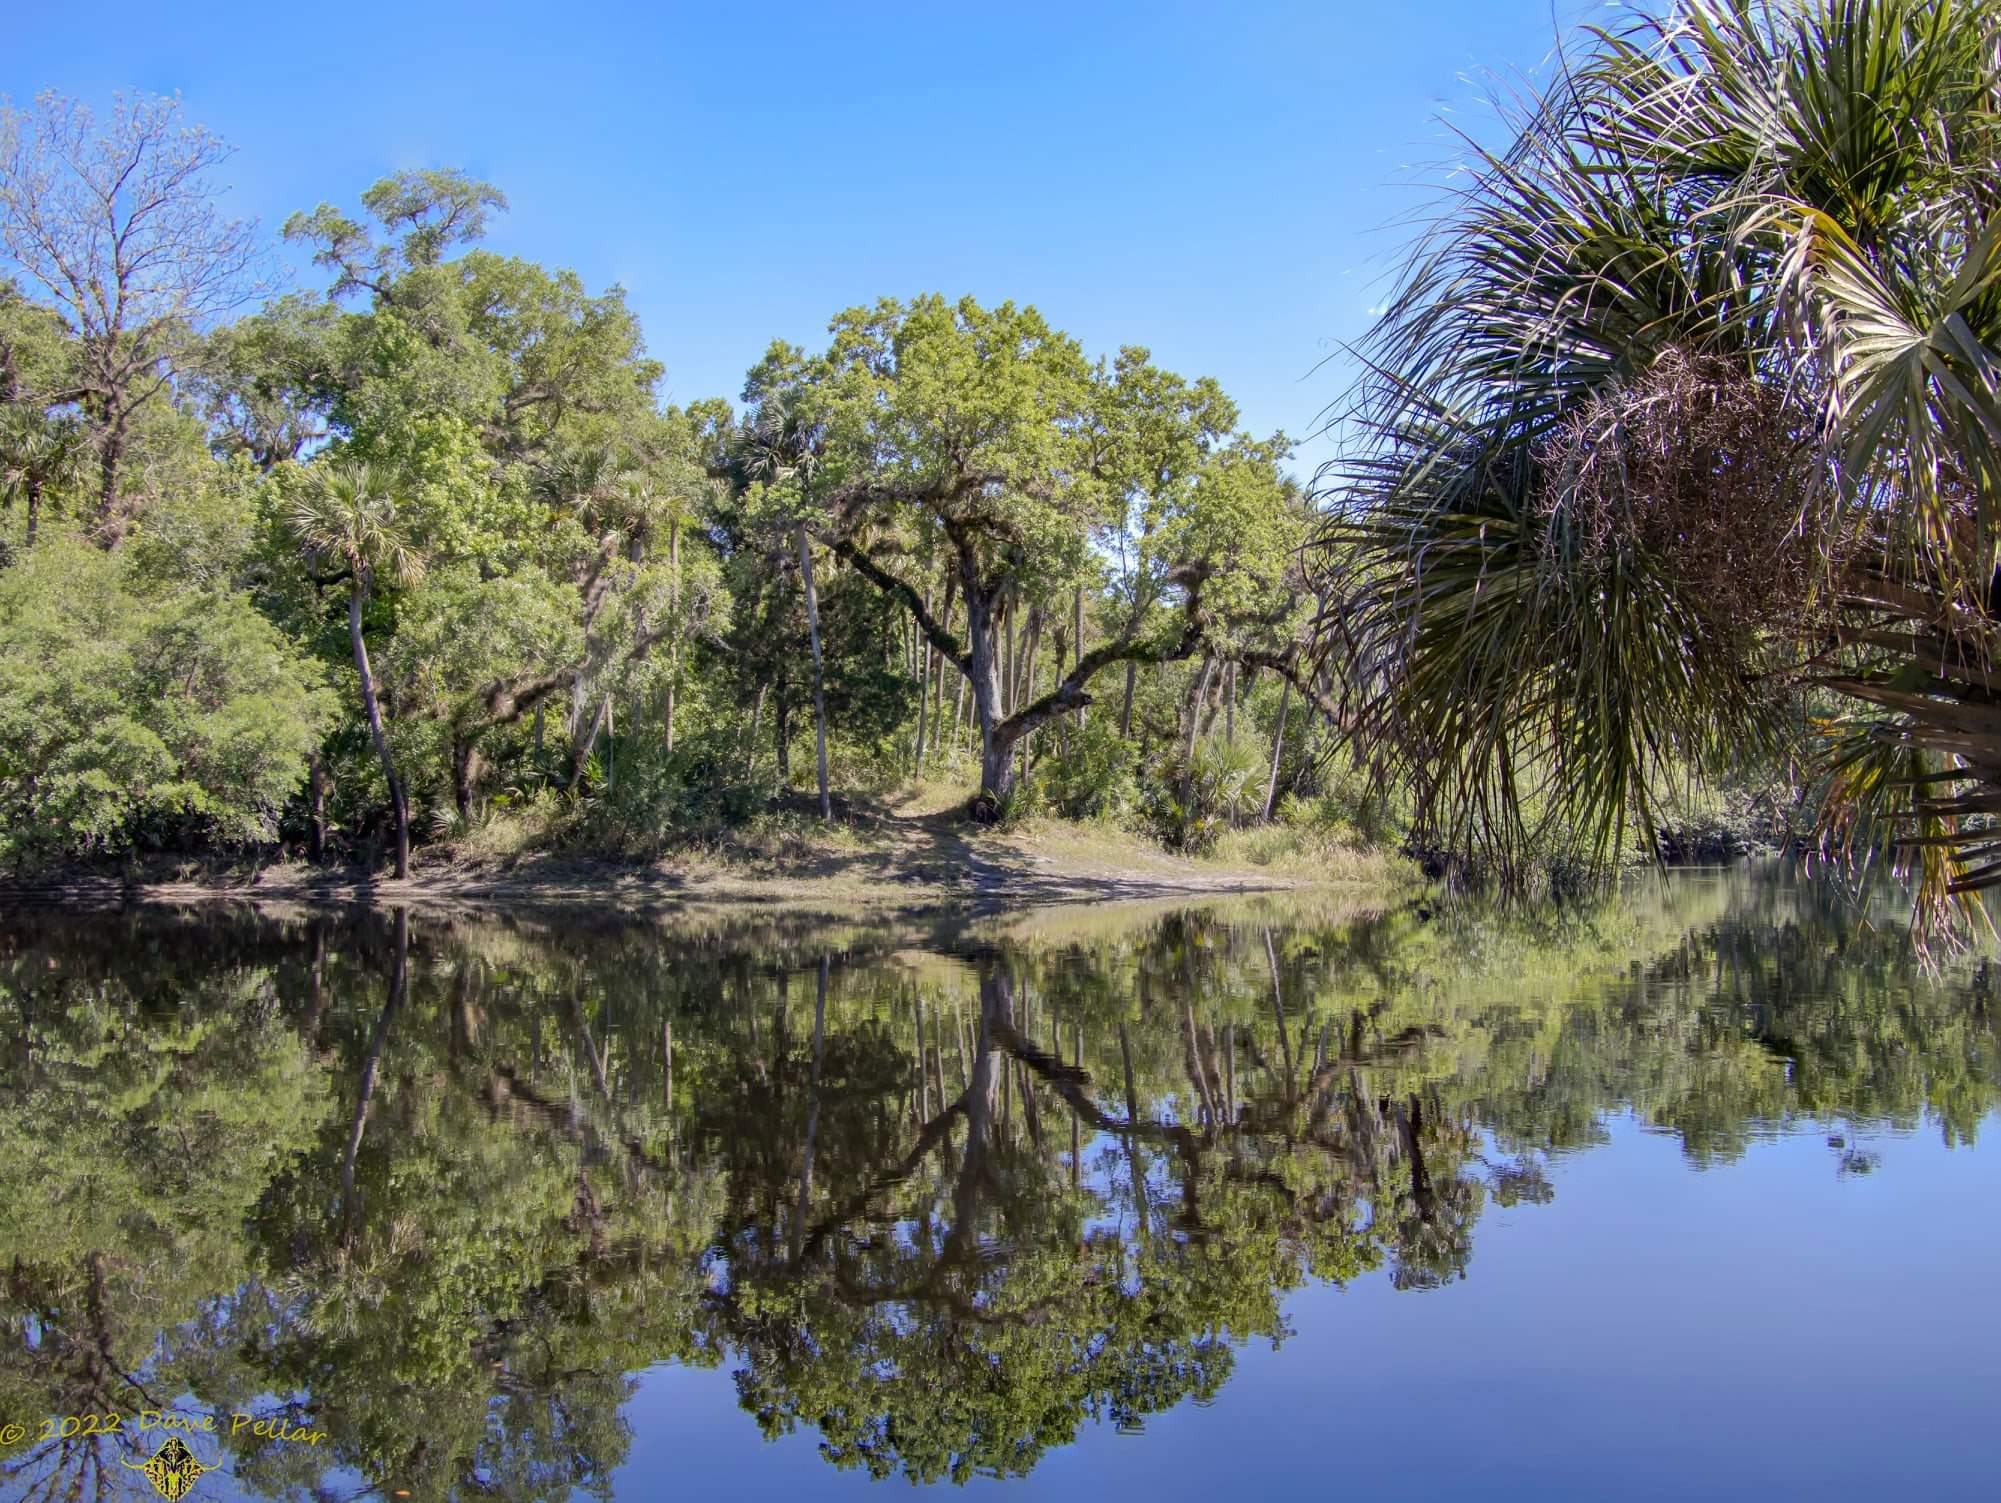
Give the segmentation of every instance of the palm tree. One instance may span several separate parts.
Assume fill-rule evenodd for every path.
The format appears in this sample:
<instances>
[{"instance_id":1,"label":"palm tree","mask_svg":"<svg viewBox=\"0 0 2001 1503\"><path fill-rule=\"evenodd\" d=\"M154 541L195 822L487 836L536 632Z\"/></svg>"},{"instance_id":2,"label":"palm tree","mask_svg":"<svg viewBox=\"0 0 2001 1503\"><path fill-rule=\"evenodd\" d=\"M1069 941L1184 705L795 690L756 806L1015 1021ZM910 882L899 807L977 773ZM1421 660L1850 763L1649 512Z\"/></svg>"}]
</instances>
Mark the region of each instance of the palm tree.
<instances>
[{"instance_id":1,"label":"palm tree","mask_svg":"<svg viewBox=\"0 0 2001 1503\"><path fill-rule=\"evenodd\" d=\"M423 561L400 522L388 477L366 463L335 461L311 467L306 484L290 499L287 521L310 560L335 567L333 577L349 584L349 629L365 717L390 792L396 827L395 876L400 879L409 875L409 807L383 724L364 636L364 614L377 582L414 583L423 575Z\"/></svg>"},{"instance_id":2,"label":"palm tree","mask_svg":"<svg viewBox=\"0 0 2001 1503\"><path fill-rule=\"evenodd\" d=\"M1920 908L1937 918L1958 895L2001 880L2001 625L1996 599L2001 481L2001 135L1994 10L1979 0L1678 0L1662 16L1586 33L1549 88L1518 111L1506 149L1468 148L1462 183L1411 260L1364 353L1367 372L1343 416L1359 441L1342 467L1323 547L1347 569L1339 610L1356 738L1412 780L1431 837L1512 860L1567 821L1580 821L1599 860L1615 858L1633 823L1652 838L1662 792L1683 769L1713 770L1776 745L1812 695L1837 704L1820 809L1829 835L1886 845L1921 873Z\"/></svg>"},{"instance_id":3,"label":"palm tree","mask_svg":"<svg viewBox=\"0 0 2001 1503\"><path fill-rule=\"evenodd\" d=\"M84 435L81 423L71 418L54 418L26 405L12 405L0 410L0 505L11 506L17 497L26 504L25 548L35 547L44 499L49 491L70 485L84 474Z\"/></svg>"}]
</instances>

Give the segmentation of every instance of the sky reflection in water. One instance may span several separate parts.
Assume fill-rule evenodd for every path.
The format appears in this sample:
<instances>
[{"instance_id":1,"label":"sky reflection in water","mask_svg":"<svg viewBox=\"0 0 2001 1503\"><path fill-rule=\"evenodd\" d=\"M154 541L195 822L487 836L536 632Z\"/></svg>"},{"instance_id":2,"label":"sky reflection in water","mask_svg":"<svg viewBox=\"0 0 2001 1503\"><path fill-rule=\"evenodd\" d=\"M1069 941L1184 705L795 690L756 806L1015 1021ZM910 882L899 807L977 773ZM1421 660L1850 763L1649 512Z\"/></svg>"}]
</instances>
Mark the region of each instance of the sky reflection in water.
<instances>
[{"instance_id":1,"label":"sky reflection in water","mask_svg":"<svg viewBox=\"0 0 2001 1503\"><path fill-rule=\"evenodd\" d=\"M1873 928L1834 895L1769 873L1689 874L1597 911L1529 922L1470 911L1371 913L1259 900L1192 912L1063 911L972 930L827 929L762 921L697 936L555 919L21 915L0 925L1 1424L1 1498L155 1496L136 1469L165 1437L135 1429L142 1408L222 1415L190 1498L511 1497L815 1496L953 1478L1026 1496L1212 1497L1227 1487L1428 1497L1978 1497L1992 1484L1987 1434L2001 1382L1991 1290L2000 1060L1985 960L1964 956L1930 981L1911 967L1893 909ZM36 1442L44 1419L117 1412L117 1434ZM257 1415L268 1434L227 1435L232 1413Z\"/></svg>"}]
</instances>

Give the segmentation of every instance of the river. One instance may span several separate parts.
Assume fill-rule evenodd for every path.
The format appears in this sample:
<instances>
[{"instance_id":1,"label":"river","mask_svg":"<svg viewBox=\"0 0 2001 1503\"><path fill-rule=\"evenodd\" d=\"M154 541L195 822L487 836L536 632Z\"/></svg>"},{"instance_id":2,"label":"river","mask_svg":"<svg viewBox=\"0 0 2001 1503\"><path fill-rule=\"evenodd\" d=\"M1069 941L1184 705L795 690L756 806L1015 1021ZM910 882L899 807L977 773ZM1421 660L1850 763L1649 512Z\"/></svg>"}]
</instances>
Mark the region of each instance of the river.
<instances>
[{"instance_id":1,"label":"river","mask_svg":"<svg viewBox=\"0 0 2001 1503\"><path fill-rule=\"evenodd\" d=\"M1285 1496L1584 1499L1992 1497L2001 1340L1992 1276L2001 1235L2001 1042L1983 953L1914 959L1893 897L1871 905L1767 867L1642 879L1615 902L1530 916L1434 899L1385 909L1325 895L833 927L766 910L696 930L539 914L174 910L0 916L0 1499L821 1498L932 1484L1023 1498Z\"/></svg>"}]
</instances>

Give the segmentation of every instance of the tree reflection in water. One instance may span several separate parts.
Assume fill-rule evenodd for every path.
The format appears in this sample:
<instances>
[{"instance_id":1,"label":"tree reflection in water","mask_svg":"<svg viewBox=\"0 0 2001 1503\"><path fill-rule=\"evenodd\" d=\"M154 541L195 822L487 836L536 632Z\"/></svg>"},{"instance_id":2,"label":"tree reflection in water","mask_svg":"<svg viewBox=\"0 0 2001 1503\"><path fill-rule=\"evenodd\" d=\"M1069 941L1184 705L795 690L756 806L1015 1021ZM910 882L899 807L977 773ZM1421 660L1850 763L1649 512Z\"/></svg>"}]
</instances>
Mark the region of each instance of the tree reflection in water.
<instances>
[{"instance_id":1,"label":"tree reflection in water","mask_svg":"<svg viewBox=\"0 0 2001 1503\"><path fill-rule=\"evenodd\" d=\"M326 1433L319 1447L241 1433L193 1440L247 1495L302 1498L404 1489L412 1498L607 1496L632 1439L622 1413L641 1369L664 1360L722 1368L767 1436L809 1427L832 1464L921 1480L1023 1472L1092 1422L1126 1426L1222 1387L1243 1342L1287 1339L1287 1292L1379 1271L1406 1290L1466 1277L1482 1208L1549 1199L1548 1159L1598 1141L1608 1114L1632 1110L1708 1163L1803 1118L1839 1139L1836 1170L1858 1173L1853 1124L1931 1122L1950 1144L1974 1133L2001 1079L1987 966L1971 958L1934 984L1913 972L1893 929L1870 929L1817 890L1740 875L1532 924L1473 912L1322 915L1256 905L1132 917L1071 915L952 935L749 931L668 938L656 930L365 915L228 919L212 914L35 919L0 931L0 1266L5 1268L0 1418L31 1421L0 1457L0 1490L30 1500L151 1495L134 1469L163 1438L129 1428L140 1408L249 1413ZM35 1443L40 1416L124 1413L120 1432Z\"/></svg>"}]
</instances>

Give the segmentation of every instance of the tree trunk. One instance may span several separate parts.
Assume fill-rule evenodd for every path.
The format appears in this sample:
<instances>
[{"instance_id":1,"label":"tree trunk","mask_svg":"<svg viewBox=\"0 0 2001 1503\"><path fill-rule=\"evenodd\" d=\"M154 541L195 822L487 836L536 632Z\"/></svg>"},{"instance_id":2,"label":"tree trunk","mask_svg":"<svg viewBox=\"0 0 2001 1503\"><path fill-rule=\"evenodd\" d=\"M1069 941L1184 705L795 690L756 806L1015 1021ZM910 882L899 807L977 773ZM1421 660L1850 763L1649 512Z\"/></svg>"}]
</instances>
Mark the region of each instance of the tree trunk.
<instances>
[{"instance_id":1,"label":"tree trunk","mask_svg":"<svg viewBox=\"0 0 2001 1503\"><path fill-rule=\"evenodd\" d=\"M130 414L122 413L108 420L98 435L100 470L97 531L100 544L108 548L116 544L124 530L118 521L120 472L129 433Z\"/></svg>"},{"instance_id":2,"label":"tree trunk","mask_svg":"<svg viewBox=\"0 0 2001 1503\"><path fill-rule=\"evenodd\" d=\"M407 878L409 861L409 814L406 796L396 769L384 728L363 634L363 618L366 602L366 585L358 578L350 594L349 620L352 646L359 678L365 716L371 739L381 763L391 798L396 830L395 876L399 879Z\"/></svg>"},{"instance_id":3,"label":"tree trunk","mask_svg":"<svg viewBox=\"0 0 2001 1503\"><path fill-rule=\"evenodd\" d=\"M669 526L670 611L673 615L674 639L670 647L664 723L664 749L669 755L674 751L676 731L676 706L679 670L679 652L681 629L678 613L680 578L679 521L674 519Z\"/></svg>"},{"instance_id":4,"label":"tree trunk","mask_svg":"<svg viewBox=\"0 0 2001 1503\"><path fill-rule=\"evenodd\" d=\"M26 499L26 515L25 550L32 550L35 546L38 532L40 511L45 483L39 475L30 475L27 482Z\"/></svg>"},{"instance_id":5,"label":"tree trunk","mask_svg":"<svg viewBox=\"0 0 2001 1503\"><path fill-rule=\"evenodd\" d=\"M955 744L963 745L963 733L967 724L967 677L961 673L956 686L953 716L953 723L955 734Z\"/></svg>"},{"instance_id":6,"label":"tree trunk","mask_svg":"<svg viewBox=\"0 0 2001 1503\"><path fill-rule=\"evenodd\" d=\"M1041 636L1042 614L1039 607L1031 606L1025 626L1024 647L1021 655L1020 672L1012 698L1013 708L1017 710L1034 698L1034 671Z\"/></svg>"},{"instance_id":7,"label":"tree trunk","mask_svg":"<svg viewBox=\"0 0 2001 1503\"><path fill-rule=\"evenodd\" d=\"M394 910L393 960L388 994L364 1060L357 1093L357 1100L340 1166L341 1208L344 1225L343 1245L350 1244L360 1228L360 1214L356 1191L356 1172L359 1152L389 1030L407 994L408 960L408 911L400 906Z\"/></svg>"},{"instance_id":8,"label":"tree trunk","mask_svg":"<svg viewBox=\"0 0 2001 1503\"><path fill-rule=\"evenodd\" d=\"M1041 635L1042 617L1039 607L1031 606L1026 629L1026 647L1023 655L1021 679L1014 697L1014 707L1017 711L1034 700L1034 670ZM1030 736L1018 737L1019 755L1018 777L1026 778Z\"/></svg>"},{"instance_id":9,"label":"tree trunk","mask_svg":"<svg viewBox=\"0 0 2001 1503\"><path fill-rule=\"evenodd\" d=\"M1291 683L1289 679L1282 679L1281 698L1274 733L1266 797L1264 803L1263 818L1267 823L1272 819L1278 775L1280 768L1285 735Z\"/></svg>"},{"instance_id":10,"label":"tree trunk","mask_svg":"<svg viewBox=\"0 0 2001 1503\"><path fill-rule=\"evenodd\" d=\"M1182 786L1182 802L1186 803L1192 786L1193 762L1200 726L1203 704L1214 665L1214 657L1205 655L1194 688L1189 711L1189 721L1184 753L1184 764Z\"/></svg>"},{"instance_id":11,"label":"tree trunk","mask_svg":"<svg viewBox=\"0 0 2001 1503\"><path fill-rule=\"evenodd\" d=\"M997 700L1003 719L1015 711L1015 618L1019 613L1011 603L1004 599L997 613L1001 621L1001 697Z\"/></svg>"},{"instance_id":12,"label":"tree trunk","mask_svg":"<svg viewBox=\"0 0 2001 1503\"><path fill-rule=\"evenodd\" d=\"M1025 648L1022 657L1020 677L1013 698L1013 708L1017 709L1034 700L1035 678L1035 667L1041 636L1042 614L1039 608L1031 607L1026 625Z\"/></svg>"},{"instance_id":13,"label":"tree trunk","mask_svg":"<svg viewBox=\"0 0 2001 1503\"><path fill-rule=\"evenodd\" d=\"M326 776L320 753L316 750L309 759L309 788L311 819L311 830L309 850L310 859L316 865L323 863L325 855L326 831Z\"/></svg>"},{"instance_id":14,"label":"tree trunk","mask_svg":"<svg viewBox=\"0 0 2001 1503\"><path fill-rule=\"evenodd\" d=\"M828 779L824 677L818 619L817 598L812 570L810 547L804 523L798 527L798 540L814 674L815 718L817 769L820 810L823 821L831 821L831 808Z\"/></svg>"},{"instance_id":15,"label":"tree trunk","mask_svg":"<svg viewBox=\"0 0 2001 1503\"><path fill-rule=\"evenodd\" d=\"M674 750L678 675L679 671L679 641L670 646L668 678L666 688L664 722L664 751L670 755Z\"/></svg>"},{"instance_id":16,"label":"tree trunk","mask_svg":"<svg viewBox=\"0 0 2001 1503\"><path fill-rule=\"evenodd\" d=\"M1126 666L1124 692L1119 731L1121 739L1130 739L1132 713L1135 695L1137 664L1129 661Z\"/></svg>"},{"instance_id":17,"label":"tree trunk","mask_svg":"<svg viewBox=\"0 0 2001 1503\"><path fill-rule=\"evenodd\" d=\"M981 749L981 784L975 807L976 816L989 819L997 817L1014 787L1013 742L998 739L995 732L1005 717L1002 708L1002 666L998 659L997 607L992 599L964 581L971 671L968 675L979 730Z\"/></svg>"},{"instance_id":18,"label":"tree trunk","mask_svg":"<svg viewBox=\"0 0 2001 1503\"><path fill-rule=\"evenodd\" d=\"M755 771L755 748L763 710L769 687L768 683L760 682L758 686L745 744L746 748L745 777L750 777Z\"/></svg>"},{"instance_id":19,"label":"tree trunk","mask_svg":"<svg viewBox=\"0 0 2001 1503\"><path fill-rule=\"evenodd\" d=\"M1226 709L1226 724L1225 733L1226 745L1233 745L1236 713L1237 689L1238 683L1236 663L1233 661L1226 665L1223 692Z\"/></svg>"},{"instance_id":20,"label":"tree trunk","mask_svg":"<svg viewBox=\"0 0 2001 1503\"><path fill-rule=\"evenodd\" d=\"M791 732L790 721L791 704L782 681L778 686L774 731L778 778L782 789L789 788L791 773L789 749Z\"/></svg>"},{"instance_id":21,"label":"tree trunk","mask_svg":"<svg viewBox=\"0 0 2001 1503\"><path fill-rule=\"evenodd\" d=\"M610 708L610 696L606 695L601 698L585 736L577 744L573 757L570 779L571 787L579 786L585 769L598 738L602 731Z\"/></svg>"},{"instance_id":22,"label":"tree trunk","mask_svg":"<svg viewBox=\"0 0 2001 1503\"><path fill-rule=\"evenodd\" d=\"M932 720L931 742L934 759L937 747L943 744L945 737L945 728L943 698L947 670L952 665L942 651L935 651L933 655L936 665ZM941 625L949 632L954 608L957 576L947 570Z\"/></svg>"},{"instance_id":23,"label":"tree trunk","mask_svg":"<svg viewBox=\"0 0 2001 1503\"><path fill-rule=\"evenodd\" d=\"M921 779L926 748L927 718L930 697L928 693L931 677L932 648L929 638L924 637L919 650L920 671L917 677L920 688L919 707L912 770L913 781ZM927 588L924 598L925 609L929 610L930 596Z\"/></svg>"},{"instance_id":24,"label":"tree trunk","mask_svg":"<svg viewBox=\"0 0 2001 1503\"><path fill-rule=\"evenodd\" d=\"M462 820L470 821L473 816L474 792L482 770L482 762L478 752L476 732L467 730L455 736L452 745L452 771L455 807Z\"/></svg>"}]
</instances>

